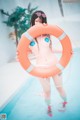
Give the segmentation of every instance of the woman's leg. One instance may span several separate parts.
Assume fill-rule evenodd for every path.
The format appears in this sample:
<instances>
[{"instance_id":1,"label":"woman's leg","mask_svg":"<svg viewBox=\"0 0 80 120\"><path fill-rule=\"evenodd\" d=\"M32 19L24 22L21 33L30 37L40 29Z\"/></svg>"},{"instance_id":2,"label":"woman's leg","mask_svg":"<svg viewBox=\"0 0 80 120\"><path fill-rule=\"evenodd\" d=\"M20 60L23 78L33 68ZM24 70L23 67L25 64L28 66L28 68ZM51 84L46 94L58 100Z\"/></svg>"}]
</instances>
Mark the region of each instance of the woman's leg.
<instances>
[{"instance_id":1,"label":"woman's leg","mask_svg":"<svg viewBox=\"0 0 80 120\"><path fill-rule=\"evenodd\" d=\"M49 78L41 78L39 79L42 86L44 92L45 102L47 104L48 108L48 112L49 116L52 116L51 107L51 93L50 80Z\"/></svg>"},{"instance_id":2,"label":"woman's leg","mask_svg":"<svg viewBox=\"0 0 80 120\"><path fill-rule=\"evenodd\" d=\"M67 97L65 91L63 87L62 78L62 74L57 74L59 75L54 75L56 76L52 77L54 81L54 83L60 95L63 100L62 106L65 107L67 103Z\"/></svg>"},{"instance_id":3,"label":"woman's leg","mask_svg":"<svg viewBox=\"0 0 80 120\"><path fill-rule=\"evenodd\" d=\"M48 78L39 78L40 82L44 92L45 101L47 105L50 105L51 104L50 99L51 92L50 83L50 79Z\"/></svg>"}]
</instances>

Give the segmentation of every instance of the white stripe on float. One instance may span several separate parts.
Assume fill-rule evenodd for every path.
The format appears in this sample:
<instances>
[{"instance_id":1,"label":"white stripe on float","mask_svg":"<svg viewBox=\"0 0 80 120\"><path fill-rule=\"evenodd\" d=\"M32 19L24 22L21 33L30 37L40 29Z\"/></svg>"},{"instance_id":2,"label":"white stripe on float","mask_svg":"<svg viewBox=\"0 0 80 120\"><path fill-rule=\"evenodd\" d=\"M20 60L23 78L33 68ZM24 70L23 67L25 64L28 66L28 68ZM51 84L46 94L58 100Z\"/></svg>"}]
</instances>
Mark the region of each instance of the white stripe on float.
<instances>
[{"instance_id":1,"label":"white stripe on float","mask_svg":"<svg viewBox=\"0 0 80 120\"><path fill-rule=\"evenodd\" d=\"M24 33L22 34L31 41L35 40L28 32L26 32Z\"/></svg>"}]
</instances>

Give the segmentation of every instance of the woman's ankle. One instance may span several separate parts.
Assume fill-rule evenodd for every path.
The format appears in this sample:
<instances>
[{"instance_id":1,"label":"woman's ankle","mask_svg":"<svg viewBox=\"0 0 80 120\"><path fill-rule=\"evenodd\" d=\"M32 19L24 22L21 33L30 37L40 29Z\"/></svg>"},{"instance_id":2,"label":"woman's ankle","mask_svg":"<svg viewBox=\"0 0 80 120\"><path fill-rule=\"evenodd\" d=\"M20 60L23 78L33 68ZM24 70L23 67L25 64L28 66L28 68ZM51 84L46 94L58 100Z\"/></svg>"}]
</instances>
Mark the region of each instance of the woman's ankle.
<instances>
[{"instance_id":1,"label":"woman's ankle","mask_svg":"<svg viewBox=\"0 0 80 120\"><path fill-rule=\"evenodd\" d=\"M51 110L51 105L48 105L48 110Z\"/></svg>"},{"instance_id":2,"label":"woman's ankle","mask_svg":"<svg viewBox=\"0 0 80 120\"><path fill-rule=\"evenodd\" d=\"M67 107L66 106L68 102L66 101L63 102L63 107Z\"/></svg>"}]
</instances>

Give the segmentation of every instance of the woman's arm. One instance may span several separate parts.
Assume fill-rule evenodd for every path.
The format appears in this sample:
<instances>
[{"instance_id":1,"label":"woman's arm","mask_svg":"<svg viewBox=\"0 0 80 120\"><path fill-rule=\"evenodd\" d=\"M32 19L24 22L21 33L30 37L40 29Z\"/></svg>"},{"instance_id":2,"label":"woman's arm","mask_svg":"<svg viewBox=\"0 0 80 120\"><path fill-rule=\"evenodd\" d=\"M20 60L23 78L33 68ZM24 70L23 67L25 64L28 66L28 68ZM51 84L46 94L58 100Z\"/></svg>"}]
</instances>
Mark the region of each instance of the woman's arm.
<instances>
[{"instance_id":1,"label":"woman's arm","mask_svg":"<svg viewBox=\"0 0 80 120\"><path fill-rule=\"evenodd\" d=\"M52 49L52 52L57 53L62 53L62 50L54 49Z\"/></svg>"},{"instance_id":2,"label":"woman's arm","mask_svg":"<svg viewBox=\"0 0 80 120\"><path fill-rule=\"evenodd\" d=\"M62 53L62 47L61 47L59 42L55 40L55 39L51 34L50 36L51 43L50 46L51 48L53 53ZM55 48L55 46L56 46L56 47Z\"/></svg>"},{"instance_id":3,"label":"woman's arm","mask_svg":"<svg viewBox=\"0 0 80 120\"><path fill-rule=\"evenodd\" d=\"M28 58L31 60L37 59L36 58L36 56L32 53L30 54L28 54Z\"/></svg>"}]
</instances>

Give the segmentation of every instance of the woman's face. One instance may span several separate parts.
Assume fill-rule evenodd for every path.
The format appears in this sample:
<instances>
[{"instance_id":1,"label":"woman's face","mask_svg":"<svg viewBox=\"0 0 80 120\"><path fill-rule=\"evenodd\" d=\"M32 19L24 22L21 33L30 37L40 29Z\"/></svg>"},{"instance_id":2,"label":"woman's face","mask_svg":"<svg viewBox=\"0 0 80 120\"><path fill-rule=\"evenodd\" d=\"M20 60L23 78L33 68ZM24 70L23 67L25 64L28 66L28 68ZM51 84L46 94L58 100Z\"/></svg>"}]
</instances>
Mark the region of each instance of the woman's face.
<instances>
[{"instance_id":1,"label":"woman's face","mask_svg":"<svg viewBox=\"0 0 80 120\"><path fill-rule=\"evenodd\" d=\"M35 19L35 25L43 23L42 22L42 21L39 17Z\"/></svg>"}]
</instances>

